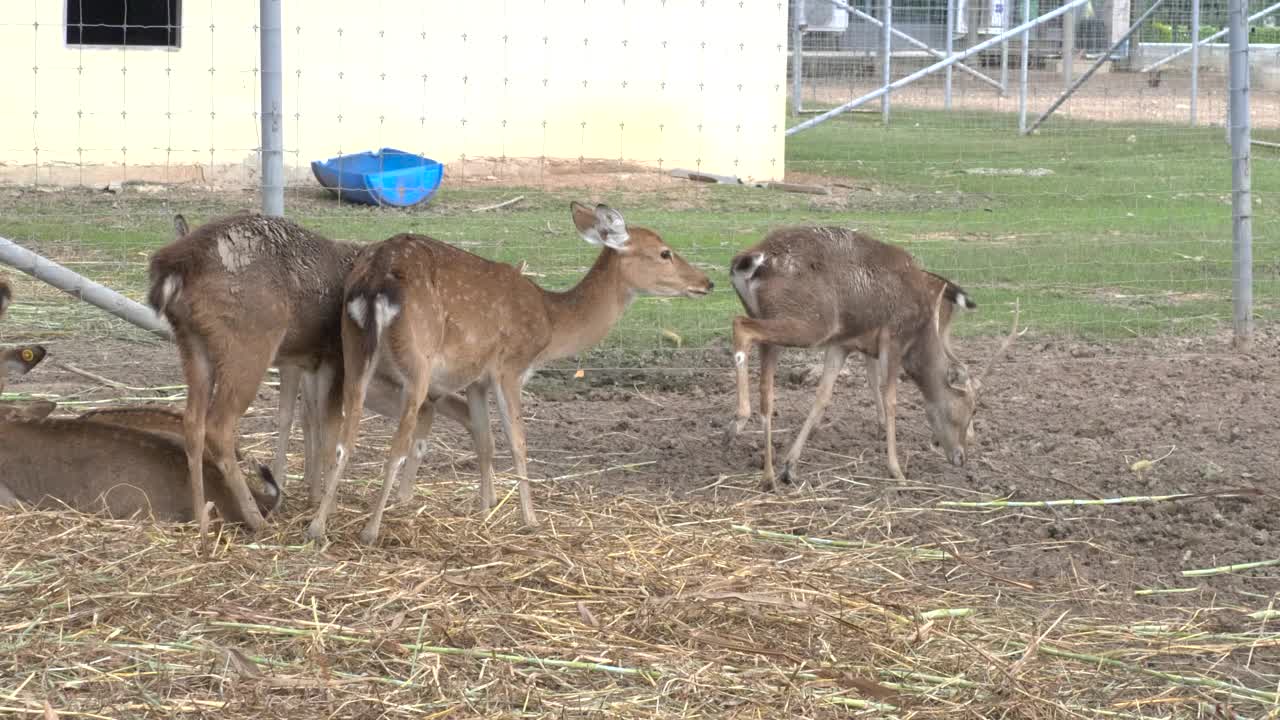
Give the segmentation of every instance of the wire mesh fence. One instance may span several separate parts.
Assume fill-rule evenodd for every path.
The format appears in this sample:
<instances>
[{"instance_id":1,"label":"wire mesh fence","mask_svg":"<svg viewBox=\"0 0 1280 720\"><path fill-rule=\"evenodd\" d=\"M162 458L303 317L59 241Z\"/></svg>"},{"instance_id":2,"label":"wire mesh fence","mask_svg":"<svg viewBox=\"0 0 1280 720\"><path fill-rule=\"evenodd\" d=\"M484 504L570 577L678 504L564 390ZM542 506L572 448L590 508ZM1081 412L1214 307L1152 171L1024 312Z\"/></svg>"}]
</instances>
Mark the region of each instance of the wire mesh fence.
<instances>
[{"instance_id":1,"label":"wire mesh fence","mask_svg":"<svg viewBox=\"0 0 1280 720\"><path fill-rule=\"evenodd\" d=\"M878 100L792 136L785 129L936 62L1063 6L1052 2L829 2L779 3L621 3L605 8L509 3L472 16L438 5L382 1L353 14L333 5L283 6L283 108L286 216L336 238L375 241L404 230L421 231L495 259L526 263L529 276L550 288L567 288L590 267L595 250L578 239L568 218L568 199L609 202L635 222L656 229L722 288L705 300L641 298L588 362L639 366L659 357L673 367L725 362L722 346L738 304L725 278L730 255L782 223L853 225L908 248L929 267L956 279L991 309L1020 299L1027 321L1046 335L1120 338L1205 332L1230 319L1230 162L1225 136L1226 82L1222 36L1198 48L1200 72L1189 71L1187 46L1193 4L1165 0L1032 135L1019 136L1152 6L1090 0L1030 31L1023 73L1020 35L888 94L887 124ZM14 106L4 114L1 234L140 300L148 252L169 239L172 214L182 212L194 223L261 204L260 43L258 3L97 2L33 2L8 14L0 27L14 71ZM422 203L401 208L406 185L325 191L312 165L329 161L333 167L386 147L444 165L441 186ZM1252 104L1255 137L1264 143L1280 139L1280 47L1270 42L1274 7L1253 3ZM120 324L25 278L8 332L99 332ZM1260 143L1255 156L1256 313L1268 318L1275 294L1276 150ZM1199 35L1212 39L1225 22L1221 2L1199 8ZM997 311L966 318L956 332L997 332L1005 322ZM814 194L784 192L766 183L784 180L815 187ZM733 179L728 183L693 182L682 170ZM386 153L368 160L385 171ZM360 204L362 192L385 206Z\"/></svg>"}]
</instances>

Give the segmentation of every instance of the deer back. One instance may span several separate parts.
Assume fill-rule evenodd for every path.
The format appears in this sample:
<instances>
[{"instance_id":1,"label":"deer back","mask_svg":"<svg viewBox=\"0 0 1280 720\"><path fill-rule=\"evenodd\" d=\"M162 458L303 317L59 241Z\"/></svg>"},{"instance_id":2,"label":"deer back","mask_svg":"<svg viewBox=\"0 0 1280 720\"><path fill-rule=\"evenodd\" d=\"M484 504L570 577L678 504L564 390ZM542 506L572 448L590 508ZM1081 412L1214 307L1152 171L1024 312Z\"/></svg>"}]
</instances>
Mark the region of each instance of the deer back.
<instances>
[{"instance_id":1,"label":"deer back","mask_svg":"<svg viewBox=\"0 0 1280 720\"><path fill-rule=\"evenodd\" d=\"M185 442L183 423L183 413L171 408L155 406L128 406L89 410L76 417L80 420L136 429L163 435L180 444ZM236 461L243 461L243 454L238 445L234 450ZM206 458L212 460L211 452L206 448Z\"/></svg>"},{"instance_id":2,"label":"deer back","mask_svg":"<svg viewBox=\"0 0 1280 720\"><path fill-rule=\"evenodd\" d=\"M351 243L336 242L286 219L252 213L242 213L216 219L189 232L181 215L176 220L177 239L153 253L149 266L150 284L148 304L167 317L178 333L191 329L207 336L221 331L249 337L259 330L255 325L278 322L281 317L288 318L288 331L281 348L281 354L316 345L337 346L343 280L359 248ZM226 327L233 317L236 327Z\"/></svg>"}]
</instances>

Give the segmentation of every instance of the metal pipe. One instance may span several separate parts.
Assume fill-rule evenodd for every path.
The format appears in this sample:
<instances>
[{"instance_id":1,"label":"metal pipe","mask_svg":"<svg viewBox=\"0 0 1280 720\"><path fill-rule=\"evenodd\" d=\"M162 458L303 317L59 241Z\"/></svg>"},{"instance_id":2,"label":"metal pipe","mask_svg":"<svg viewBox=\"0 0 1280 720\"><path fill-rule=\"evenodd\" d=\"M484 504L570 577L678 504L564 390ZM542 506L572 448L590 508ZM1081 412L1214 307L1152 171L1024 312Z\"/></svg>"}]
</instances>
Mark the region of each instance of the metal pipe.
<instances>
[{"instance_id":1,"label":"metal pipe","mask_svg":"<svg viewBox=\"0 0 1280 720\"><path fill-rule=\"evenodd\" d=\"M1250 155L1251 151L1249 97L1248 23L1245 19L1247 0L1228 0L1229 53L1229 95L1232 168L1232 200L1233 231L1232 254L1233 284L1233 347L1242 350L1247 349L1251 343L1253 327L1252 310L1252 252Z\"/></svg>"},{"instance_id":2,"label":"metal pipe","mask_svg":"<svg viewBox=\"0 0 1280 720\"><path fill-rule=\"evenodd\" d=\"M891 28L891 34L918 49L924 50L937 59L945 59L948 55L931 47L926 43L915 37L901 31L896 28ZM847 11L855 17L872 24L880 29L884 24L876 17L852 6L842 0L825 0L836 7ZM994 79L971 66L961 63L956 63L956 68L989 85L995 89L1003 91L1002 85Z\"/></svg>"},{"instance_id":3,"label":"metal pipe","mask_svg":"<svg viewBox=\"0 0 1280 720\"><path fill-rule=\"evenodd\" d=\"M260 0L260 28L261 102L260 109L262 145L261 149L262 179L261 185L263 213L267 215L283 216L284 208L283 132L281 10L281 0Z\"/></svg>"},{"instance_id":4,"label":"metal pipe","mask_svg":"<svg viewBox=\"0 0 1280 720\"><path fill-rule=\"evenodd\" d=\"M882 85L887 88L891 84L892 0L883 0L884 16L882 28ZM890 92L885 92L882 97L882 123L887 126L890 120Z\"/></svg>"},{"instance_id":5,"label":"metal pipe","mask_svg":"<svg viewBox=\"0 0 1280 720\"><path fill-rule=\"evenodd\" d=\"M1040 25L1088 2L1088 0L1069 0L1066 4L1034 20L1025 22L1017 27L976 44L950 58L939 61L889 84L833 109L820 114L785 130L785 136L789 136L815 126L837 115L845 113L880 97L889 91L900 89L949 65L960 62L1023 32L1027 29Z\"/></svg>"},{"instance_id":6,"label":"metal pipe","mask_svg":"<svg viewBox=\"0 0 1280 720\"><path fill-rule=\"evenodd\" d=\"M1132 35L1139 30L1143 23L1162 5L1165 0L1156 0L1145 12L1135 20L1128 30L1091 65L1089 69L1068 88L1027 128L1021 131L1025 134L1033 131L1041 124L1081 86L1085 83L1102 64L1108 61L1113 53Z\"/></svg>"},{"instance_id":7,"label":"metal pipe","mask_svg":"<svg viewBox=\"0 0 1280 720\"><path fill-rule=\"evenodd\" d=\"M1191 49L1190 105L1190 124L1193 128L1197 123L1198 95L1198 84L1200 64L1199 53L1200 46L1198 42L1200 33L1201 11L1200 0L1192 0L1191 17L1191 39L1193 43Z\"/></svg>"},{"instance_id":8,"label":"metal pipe","mask_svg":"<svg viewBox=\"0 0 1280 720\"><path fill-rule=\"evenodd\" d=\"M1186 47L1141 69L1139 72L1146 73L1155 69L1190 51L1194 45L1206 45L1228 33L1228 28L1224 28L1200 41L1194 42ZM1251 24L1275 12L1280 9L1280 1L1248 17L1247 22Z\"/></svg>"},{"instance_id":9,"label":"metal pipe","mask_svg":"<svg viewBox=\"0 0 1280 720\"><path fill-rule=\"evenodd\" d=\"M0 237L0 262L10 266L90 304L94 305L132 324L167 340L172 340L172 332L166 320L156 314L154 310L134 301L59 264L27 249L4 237Z\"/></svg>"},{"instance_id":10,"label":"metal pipe","mask_svg":"<svg viewBox=\"0 0 1280 720\"><path fill-rule=\"evenodd\" d=\"M1023 34L1021 39L1020 60L1019 120L1019 126L1020 132L1027 133L1026 126L1029 76L1029 61L1030 31L1029 27ZM1023 19L1029 18L1031 13L1031 0L1023 0Z\"/></svg>"}]
</instances>

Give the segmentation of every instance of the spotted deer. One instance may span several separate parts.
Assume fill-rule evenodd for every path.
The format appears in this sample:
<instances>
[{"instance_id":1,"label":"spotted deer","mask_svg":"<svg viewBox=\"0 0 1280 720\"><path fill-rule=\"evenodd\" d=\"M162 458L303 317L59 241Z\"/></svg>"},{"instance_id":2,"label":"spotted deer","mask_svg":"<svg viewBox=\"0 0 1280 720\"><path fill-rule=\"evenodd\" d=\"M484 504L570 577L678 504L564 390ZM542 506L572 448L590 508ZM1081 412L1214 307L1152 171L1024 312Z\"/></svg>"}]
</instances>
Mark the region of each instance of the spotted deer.
<instances>
[{"instance_id":1,"label":"spotted deer","mask_svg":"<svg viewBox=\"0 0 1280 720\"><path fill-rule=\"evenodd\" d=\"M47 401L0 405L0 505L25 505L40 508L69 507L86 513L104 511L114 518L149 516L162 521L191 522L201 507L194 505L187 487L187 461L180 437L162 417L154 433L134 414L129 425L97 419L47 417L57 404ZM244 517L217 467L207 460L202 475L205 492L225 521L244 522ZM264 489L250 491L257 512L266 516L279 507L282 496L266 465L258 467Z\"/></svg>"},{"instance_id":2,"label":"spotted deer","mask_svg":"<svg viewBox=\"0 0 1280 720\"><path fill-rule=\"evenodd\" d=\"M574 288L559 293L542 289L509 265L494 262L426 236L403 233L363 249L347 279L341 316L344 369L342 429L325 484L323 500L307 531L311 539L323 538L339 480L355 444L360 412L371 377L376 373L400 377L404 408L385 463L383 487L359 539L369 545L377 540L385 504L409 455L410 438L428 432L433 419L424 400L437 394L465 391L474 437L485 438L477 454L481 468L480 507L486 511L497 503L492 481L487 394L493 388L517 472L522 520L530 527L537 524L528 482L527 456L520 390L525 380L542 364L578 353L602 340L636 297L642 295L699 297L713 290L713 282L674 251L659 234L647 228L628 226L618 211L602 204L593 209L574 201L569 205L574 225L584 241L601 248L593 266Z\"/></svg>"},{"instance_id":3,"label":"spotted deer","mask_svg":"<svg viewBox=\"0 0 1280 720\"><path fill-rule=\"evenodd\" d=\"M255 396L269 366L281 368L282 411L278 418L285 432L278 440L274 475L284 478L284 448L300 386L304 402L304 436L309 454L323 446L318 438L338 427L341 385L340 321L343 280L360 246L331 240L287 220L253 213L241 213L219 218L191 231L182 215L175 216L175 240L155 252L150 260L148 304L171 323L188 388L183 427L193 507L197 508L201 550L206 547L208 518L204 513L203 455L207 446L249 531L260 530L265 520L254 503L234 456L236 426ZM401 414L396 392L371 392L368 399L372 409L383 414ZM467 425L470 411L460 396L441 397L440 411ZM318 496L323 467L308 460L306 467L313 499ZM375 391L387 387L378 381Z\"/></svg>"},{"instance_id":4,"label":"spotted deer","mask_svg":"<svg viewBox=\"0 0 1280 720\"><path fill-rule=\"evenodd\" d=\"M781 346L823 349L823 368L815 402L791 446L777 480L788 484L795 478L802 448L830 402L838 373L851 351L863 354L880 425L885 434L889 473L896 478L905 478L897 456L896 433L897 382L900 370L922 391L934 446L940 446L951 465L962 466L966 461L966 448L974 438L973 419L983 374L973 375L952 350L949 338L953 310L978 307L967 292L952 281L921 268L906 251L853 230L834 227L790 227L771 231L761 242L738 253L730 263L731 283L747 313L733 320L733 354L737 391L736 417L728 426L727 441L743 430L750 416L747 361L753 346L760 344L760 411L764 433L763 488L775 488L771 438L775 371ZM1015 336L1012 332L986 366L988 370L1002 356Z\"/></svg>"}]
</instances>

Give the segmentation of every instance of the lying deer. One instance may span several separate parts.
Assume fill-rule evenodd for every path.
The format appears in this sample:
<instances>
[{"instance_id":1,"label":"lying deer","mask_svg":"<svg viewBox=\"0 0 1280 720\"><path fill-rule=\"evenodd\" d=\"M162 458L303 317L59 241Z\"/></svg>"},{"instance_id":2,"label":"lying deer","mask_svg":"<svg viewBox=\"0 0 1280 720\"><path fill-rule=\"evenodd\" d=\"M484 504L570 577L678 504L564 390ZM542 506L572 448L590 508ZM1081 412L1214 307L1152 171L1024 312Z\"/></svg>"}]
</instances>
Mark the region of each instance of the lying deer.
<instances>
[{"instance_id":1,"label":"lying deer","mask_svg":"<svg viewBox=\"0 0 1280 720\"><path fill-rule=\"evenodd\" d=\"M341 320L344 367L342 433L333 453L320 507L308 529L309 538L323 538L339 480L355 443L360 413L371 378L376 372L403 377L404 405L385 466L383 489L359 538L368 545L376 541L387 499L408 457L410 438L428 433L432 420L428 396L465 390L474 437L482 438L477 454L481 470L480 507L487 511L497 502L492 482L487 393L493 387L518 476L521 514L526 525L537 525L528 483L525 434L522 417L521 385L536 368L550 361L572 355L602 340L637 295L702 297L714 288L711 279L687 263L652 230L628 226L619 212L603 204L592 209L573 201L570 212L578 232L588 242L602 248L592 268L572 290L549 293L509 265L491 261L426 236L402 233L363 249L347 279Z\"/></svg>"},{"instance_id":2,"label":"lying deer","mask_svg":"<svg viewBox=\"0 0 1280 720\"><path fill-rule=\"evenodd\" d=\"M46 417L57 405L46 400L0 407L0 505L22 504L37 507L67 507L89 513L105 510L111 517L151 516L162 521L190 522L198 516L188 491L186 453L167 422L161 421L158 432L149 432L141 422L128 426L107 422L102 415L96 420ZM204 491L225 521L241 523L245 519L216 465L206 462L203 471ZM251 493L256 511L265 516L278 508L283 498L267 466L258 467L265 490Z\"/></svg>"},{"instance_id":3,"label":"lying deer","mask_svg":"<svg viewBox=\"0 0 1280 720\"><path fill-rule=\"evenodd\" d=\"M982 375L973 376L950 348L949 337L953 308L977 308L967 292L948 279L921 269L907 252L852 230L830 227L799 227L774 230L763 241L735 255L730 266L731 282L748 315L733 319L733 357L736 368L737 410L727 434L729 440L744 428L750 414L747 361L753 345L760 344L760 410L764 431L763 487L768 490L775 486L771 438L774 377L780 346L820 348L826 355L814 405L792 444L778 480L793 481L804 444L831 399L836 378L850 352L864 353L869 382L886 440L889 472L896 478L904 478L897 456L896 437L897 380L901 369L922 392L935 447L940 445L951 464L962 467L966 461L966 448L974 437L973 420ZM1012 332L986 367L990 368L1007 349L1014 336Z\"/></svg>"},{"instance_id":4,"label":"lying deer","mask_svg":"<svg viewBox=\"0 0 1280 720\"><path fill-rule=\"evenodd\" d=\"M121 427L128 427L164 435L180 444L185 442L183 419L183 413L173 409L161 406L143 405L102 408L89 410L76 416L77 420L101 423ZM243 454L237 445L234 449L234 457L239 463L244 460ZM213 457L206 447L205 457L207 461L212 461ZM270 470L273 480L276 476L274 470Z\"/></svg>"},{"instance_id":5,"label":"lying deer","mask_svg":"<svg viewBox=\"0 0 1280 720\"><path fill-rule=\"evenodd\" d=\"M340 322L343 280L360 246L337 242L283 219L244 212L215 220L191 231L182 215L175 216L176 240L155 252L151 259L148 303L168 320L174 332L188 388L183 427L193 507L198 508L202 550L207 537L202 478L205 442L249 530L256 531L265 523L236 464L233 450L237 424L254 398L269 366L281 367L281 422L285 436L278 439L275 474L284 479L284 449L299 386L304 390L304 436L310 439L306 452L323 447L316 439L338 428L341 361ZM385 415L400 415L399 395L379 380L367 399L371 409ZM469 425L468 405L458 396L443 396L438 403L442 413ZM313 499L318 498L323 467L308 462L306 472Z\"/></svg>"}]
</instances>

